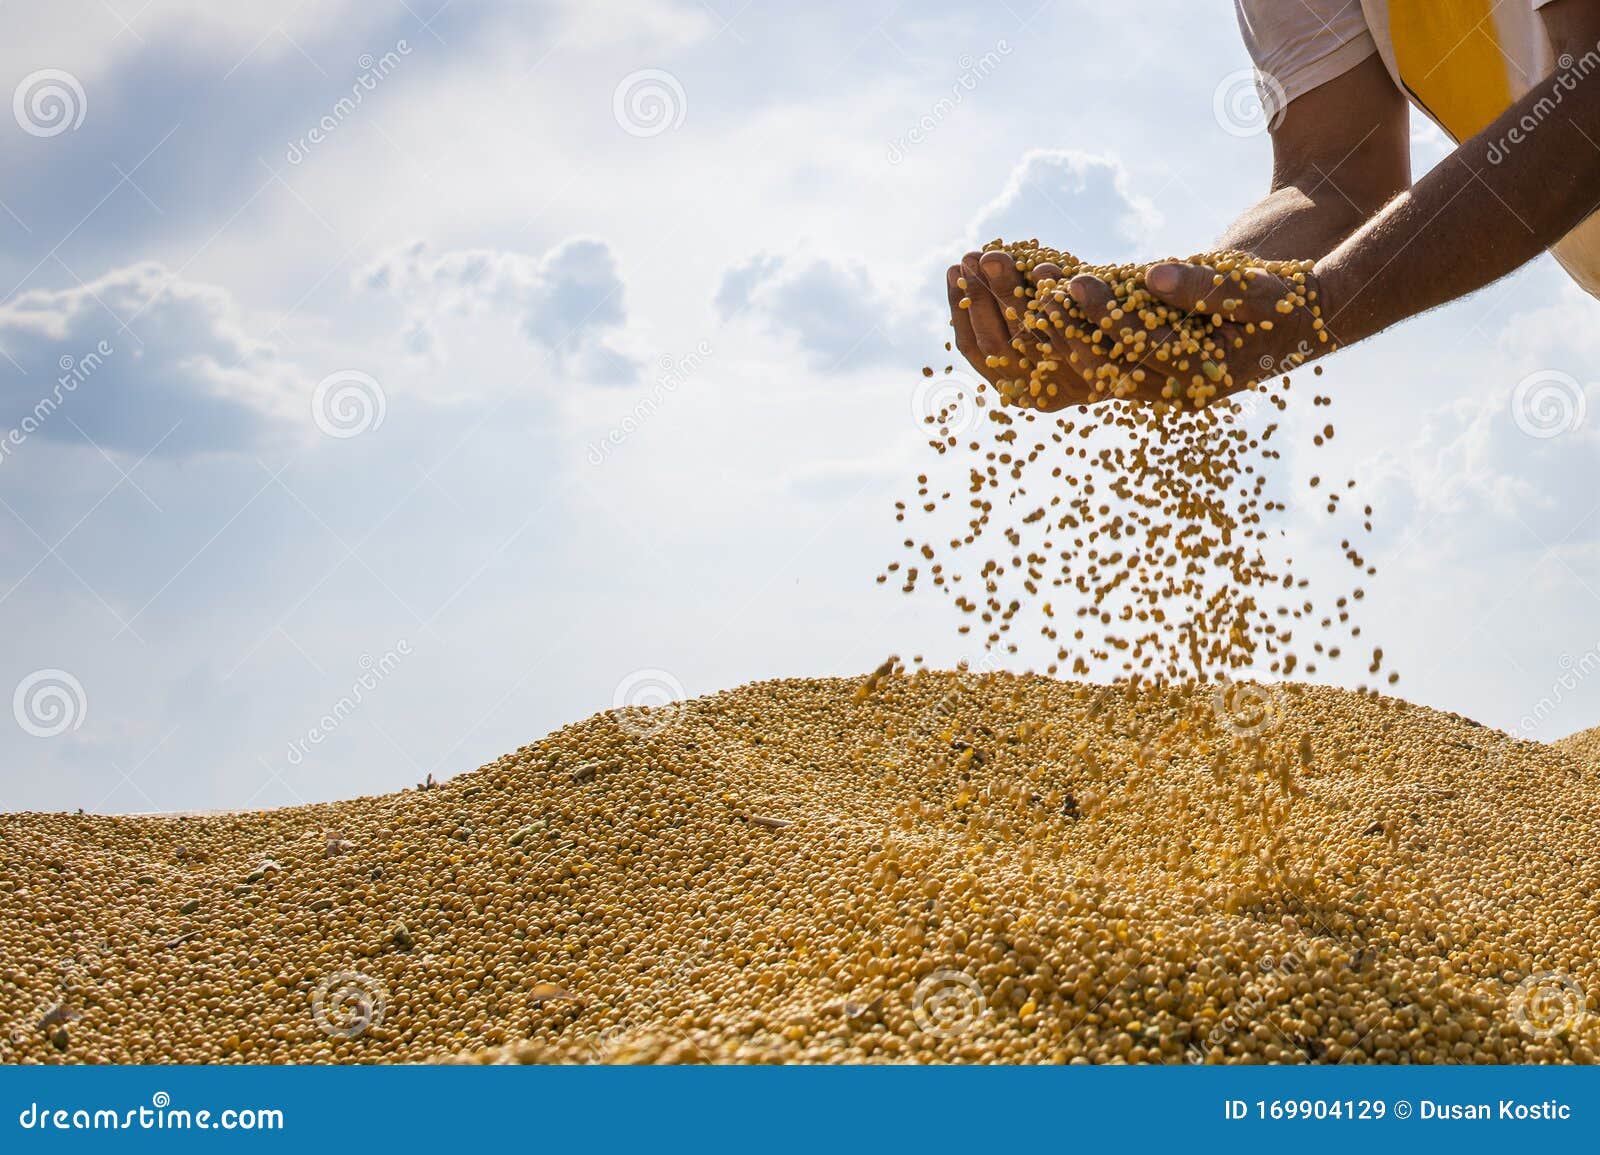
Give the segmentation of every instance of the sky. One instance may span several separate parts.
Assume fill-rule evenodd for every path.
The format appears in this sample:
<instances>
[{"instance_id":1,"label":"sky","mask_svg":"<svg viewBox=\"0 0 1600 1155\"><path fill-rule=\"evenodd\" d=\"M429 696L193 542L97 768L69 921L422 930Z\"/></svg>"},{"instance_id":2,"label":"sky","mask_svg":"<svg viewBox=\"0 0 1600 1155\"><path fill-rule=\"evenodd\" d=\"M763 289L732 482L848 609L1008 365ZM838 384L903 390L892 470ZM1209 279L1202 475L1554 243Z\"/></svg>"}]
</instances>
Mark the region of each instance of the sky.
<instances>
[{"instance_id":1,"label":"sky","mask_svg":"<svg viewBox=\"0 0 1600 1155\"><path fill-rule=\"evenodd\" d=\"M760 678L860 674L893 652L945 666L979 659L938 596L908 598L872 579L900 550L892 506L927 460L920 367L947 361L943 267L993 236L1032 237L1100 261L1202 252L1267 185L1271 145L1248 101L1249 66L1226 0L1150 3L1137 23L1094 3L729 0L379 0L250 6L175 0L61 0L0 9L0 217L0 685L14 706L0 731L0 809L160 810L274 806L379 793L466 771L596 711L709 693ZM1501 283L1326 361L1338 437L1316 458L1287 453L1287 478L1345 471L1377 496L1366 636L1380 640L1408 698L1546 740L1600 722L1599 309L1546 256ZM1445 156L1449 142L1413 116L1417 173ZM1288 531L1314 542L1314 511L1296 506Z\"/></svg>"}]
</instances>

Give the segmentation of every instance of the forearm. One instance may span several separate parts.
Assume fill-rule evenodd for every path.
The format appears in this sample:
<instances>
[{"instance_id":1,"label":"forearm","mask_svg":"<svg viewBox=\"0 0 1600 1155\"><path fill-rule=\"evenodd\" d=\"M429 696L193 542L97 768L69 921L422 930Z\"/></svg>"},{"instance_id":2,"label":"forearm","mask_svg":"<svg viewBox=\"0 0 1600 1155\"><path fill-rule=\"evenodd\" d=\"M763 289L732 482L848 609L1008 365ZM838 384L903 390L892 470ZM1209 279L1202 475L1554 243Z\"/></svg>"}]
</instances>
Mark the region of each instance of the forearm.
<instances>
[{"instance_id":1,"label":"forearm","mask_svg":"<svg viewBox=\"0 0 1600 1155\"><path fill-rule=\"evenodd\" d=\"M1578 80L1559 74L1541 82L1478 135L1463 143L1454 153L1321 260L1316 268L1328 327L1340 344L1351 344L1407 318L1477 290L1510 273L1548 248L1596 209L1600 187L1600 73Z\"/></svg>"},{"instance_id":2,"label":"forearm","mask_svg":"<svg viewBox=\"0 0 1600 1155\"><path fill-rule=\"evenodd\" d=\"M1245 211L1221 236L1218 247L1251 253L1263 259L1319 259L1326 256L1367 218L1327 183L1322 181L1322 187L1308 190L1297 185L1281 186Z\"/></svg>"},{"instance_id":3,"label":"forearm","mask_svg":"<svg viewBox=\"0 0 1600 1155\"><path fill-rule=\"evenodd\" d=\"M1218 247L1250 252L1264 259L1321 259L1410 183L1408 116L1405 98L1394 85L1376 53L1342 75L1291 101L1274 131L1271 193L1244 212L1224 234Z\"/></svg>"}]
</instances>

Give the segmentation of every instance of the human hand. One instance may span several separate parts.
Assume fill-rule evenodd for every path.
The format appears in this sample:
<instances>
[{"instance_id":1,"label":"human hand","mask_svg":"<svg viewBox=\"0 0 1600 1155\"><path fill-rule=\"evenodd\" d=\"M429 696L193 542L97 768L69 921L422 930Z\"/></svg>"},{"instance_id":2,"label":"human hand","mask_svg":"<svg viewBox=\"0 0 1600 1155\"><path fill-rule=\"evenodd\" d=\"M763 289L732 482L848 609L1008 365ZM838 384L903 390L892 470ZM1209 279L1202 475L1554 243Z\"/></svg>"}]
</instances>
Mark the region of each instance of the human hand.
<instances>
[{"instance_id":1,"label":"human hand","mask_svg":"<svg viewBox=\"0 0 1600 1155\"><path fill-rule=\"evenodd\" d=\"M1016 389L1027 387L1032 363L1048 364L1058 352L1042 332L1029 329L1026 321L1030 292L1010 255L992 250L986 253L968 252L959 264L947 268L947 285L955 347L984 379L996 388L1004 401L1013 401ZM1041 388L1029 404L1046 412L1087 403L1098 398L1067 354L1061 354L1054 367L1041 374ZM1059 278L1063 270L1053 265L1038 265L1031 272L1034 284ZM1041 343L1053 346L1050 351L1040 351Z\"/></svg>"},{"instance_id":2,"label":"human hand","mask_svg":"<svg viewBox=\"0 0 1600 1155\"><path fill-rule=\"evenodd\" d=\"M1111 284L1085 273L1060 286L1061 268L1051 264L1034 265L1026 282L1008 253L969 253L946 273L956 347L1007 402L1050 411L1113 397L1203 404L1321 355L1334 347L1318 314L1321 287L1315 275L1274 261L1273 266L1225 263L1223 272L1208 265L1169 261L1149 268L1142 287L1120 301Z\"/></svg>"},{"instance_id":3,"label":"human hand","mask_svg":"<svg viewBox=\"0 0 1600 1155\"><path fill-rule=\"evenodd\" d=\"M1210 318L1213 338L1222 348L1233 380L1226 392L1239 390L1276 373L1285 373L1338 347L1322 316L1326 309L1325 286L1314 271L1284 277L1261 265L1247 265L1224 274L1207 265L1168 261L1151 267L1145 275L1145 286L1152 295L1174 310Z\"/></svg>"}]
</instances>

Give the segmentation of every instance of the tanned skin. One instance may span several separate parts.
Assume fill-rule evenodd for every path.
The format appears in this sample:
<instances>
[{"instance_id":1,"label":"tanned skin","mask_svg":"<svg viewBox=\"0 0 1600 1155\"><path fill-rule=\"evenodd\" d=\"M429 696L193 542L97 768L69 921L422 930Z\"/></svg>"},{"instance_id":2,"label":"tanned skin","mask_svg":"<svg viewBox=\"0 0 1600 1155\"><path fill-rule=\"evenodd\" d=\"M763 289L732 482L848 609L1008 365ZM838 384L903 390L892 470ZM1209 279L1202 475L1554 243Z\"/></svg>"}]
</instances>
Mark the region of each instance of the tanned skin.
<instances>
[{"instance_id":1,"label":"tanned skin","mask_svg":"<svg viewBox=\"0 0 1600 1155\"><path fill-rule=\"evenodd\" d=\"M1254 276L1239 308L1223 315L1222 337L1244 341L1229 357L1238 364L1290 364L1291 353L1312 359L1487 286L1532 260L1600 207L1600 74L1575 80L1552 73L1414 184L1410 178L1407 102L1376 56L1291 102L1272 134L1274 160L1271 190L1226 230L1218 247L1251 252L1265 259L1316 259L1308 278L1333 341L1322 342L1304 311L1281 317L1272 310L1286 288L1268 273ZM991 382L1004 375L985 365L987 355L1012 355L1011 338L1024 330L1003 315L1021 278L1008 256L973 252L946 271L955 346ZM1600 4L1593 0L1560 0L1539 10L1556 55L1579 59L1600 46ZM1169 305L1189 312L1215 293L1210 267L1171 262L1151 268L1145 284ZM1087 275L1073 278L1068 290L1090 320L1101 320L1113 295L1108 285ZM1095 400L1078 370L1092 364L1059 370L1054 409ZM1526 116L1539 123L1509 150L1503 143ZM1245 332L1245 323L1273 319L1274 329Z\"/></svg>"}]
</instances>

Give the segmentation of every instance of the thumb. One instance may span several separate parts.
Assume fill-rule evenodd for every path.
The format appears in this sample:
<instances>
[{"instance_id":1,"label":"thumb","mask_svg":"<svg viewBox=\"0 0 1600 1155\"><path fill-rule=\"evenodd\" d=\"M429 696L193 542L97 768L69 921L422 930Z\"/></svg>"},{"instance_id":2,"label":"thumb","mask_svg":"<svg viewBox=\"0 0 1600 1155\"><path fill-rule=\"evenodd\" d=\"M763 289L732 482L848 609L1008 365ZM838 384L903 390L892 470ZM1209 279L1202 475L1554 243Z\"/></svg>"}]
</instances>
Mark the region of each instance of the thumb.
<instances>
[{"instance_id":1,"label":"thumb","mask_svg":"<svg viewBox=\"0 0 1600 1155\"><path fill-rule=\"evenodd\" d=\"M1227 283L1217 284L1218 271L1207 266L1174 262L1166 262L1152 266L1146 273L1145 282L1148 289L1165 303L1186 312L1220 312L1222 305L1222 296Z\"/></svg>"},{"instance_id":2,"label":"thumb","mask_svg":"<svg viewBox=\"0 0 1600 1155\"><path fill-rule=\"evenodd\" d=\"M1209 266L1166 261L1150 268L1146 275L1146 287L1167 304L1191 313L1215 315L1240 323L1274 320L1279 312L1278 303L1289 295L1289 286L1279 277L1259 268L1248 268L1226 275Z\"/></svg>"}]
</instances>

